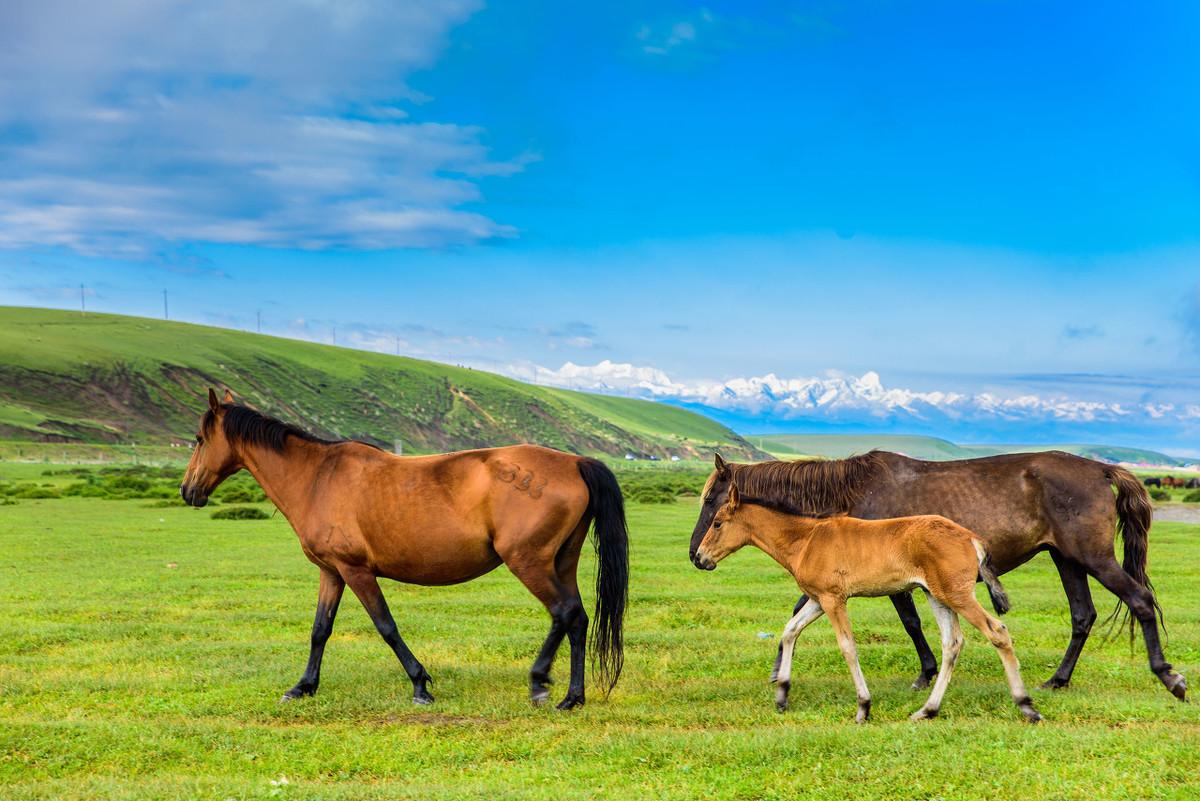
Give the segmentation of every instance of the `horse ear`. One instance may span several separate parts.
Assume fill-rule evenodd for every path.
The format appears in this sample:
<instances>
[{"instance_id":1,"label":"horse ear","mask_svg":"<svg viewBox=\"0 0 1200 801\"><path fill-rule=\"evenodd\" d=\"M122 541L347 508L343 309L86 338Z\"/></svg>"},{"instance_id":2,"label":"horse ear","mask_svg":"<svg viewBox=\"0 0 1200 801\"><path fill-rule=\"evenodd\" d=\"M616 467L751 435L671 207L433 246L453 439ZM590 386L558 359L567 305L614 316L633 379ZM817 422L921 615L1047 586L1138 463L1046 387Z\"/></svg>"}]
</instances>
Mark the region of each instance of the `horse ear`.
<instances>
[{"instance_id":1,"label":"horse ear","mask_svg":"<svg viewBox=\"0 0 1200 801\"><path fill-rule=\"evenodd\" d=\"M211 410L216 414L220 409L220 405L215 392L211 387L208 390L208 402Z\"/></svg>"},{"instance_id":2,"label":"horse ear","mask_svg":"<svg viewBox=\"0 0 1200 801\"><path fill-rule=\"evenodd\" d=\"M728 474L729 471L727 463L719 453L714 452L714 462L715 468L719 476L724 477Z\"/></svg>"},{"instance_id":3,"label":"horse ear","mask_svg":"<svg viewBox=\"0 0 1200 801\"><path fill-rule=\"evenodd\" d=\"M234 394L227 388L226 388L223 399L223 403L231 404L235 402Z\"/></svg>"},{"instance_id":4,"label":"horse ear","mask_svg":"<svg viewBox=\"0 0 1200 801\"><path fill-rule=\"evenodd\" d=\"M731 484L729 489L728 502L731 509L736 509L740 503L740 494L737 488L736 484Z\"/></svg>"}]
</instances>

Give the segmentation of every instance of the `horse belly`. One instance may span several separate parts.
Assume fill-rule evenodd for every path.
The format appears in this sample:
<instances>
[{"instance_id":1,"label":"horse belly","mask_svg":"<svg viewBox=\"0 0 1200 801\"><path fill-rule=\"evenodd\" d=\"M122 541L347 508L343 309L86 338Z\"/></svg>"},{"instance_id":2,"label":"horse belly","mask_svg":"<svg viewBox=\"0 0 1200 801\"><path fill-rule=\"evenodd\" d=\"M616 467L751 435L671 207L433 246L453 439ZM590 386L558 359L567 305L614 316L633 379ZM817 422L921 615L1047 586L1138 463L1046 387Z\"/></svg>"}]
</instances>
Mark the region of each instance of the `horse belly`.
<instances>
[{"instance_id":1,"label":"horse belly","mask_svg":"<svg viewBox=\"0 0 1200 801\"><path fill-rule=\"evenodd\" d=\"M375 571L381 576L403 582L424 585L447 585L465 582L486 574L501 564L500 557L494 552L487 537L439 537L425 540L418 545L392 548L375 556Z\"/></svg>"}]
</instances>

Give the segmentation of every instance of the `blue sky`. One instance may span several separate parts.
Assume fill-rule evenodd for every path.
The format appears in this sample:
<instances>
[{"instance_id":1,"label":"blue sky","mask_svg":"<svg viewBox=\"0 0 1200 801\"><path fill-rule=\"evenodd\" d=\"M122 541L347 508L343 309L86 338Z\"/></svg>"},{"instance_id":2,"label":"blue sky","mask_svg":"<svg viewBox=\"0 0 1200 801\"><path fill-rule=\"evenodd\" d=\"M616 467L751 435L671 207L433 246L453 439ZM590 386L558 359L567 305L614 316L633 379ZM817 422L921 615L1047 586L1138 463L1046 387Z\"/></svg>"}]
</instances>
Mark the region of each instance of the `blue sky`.
<instances>
[{"instance_id":1,"label":"blue sky","mask_svg":"<svg viewBox=\"0 0 1200 801\"><path fill-rule=\"evenodd\" d=\"M1190 4L1042 3L553 4L452 2L347 4L112 2L102 10L53 1L0 10L0 303L74 307L82 282L92 309L158 316L165 287L175 318L245 328L314 339L460 362L554 383L635 394L717 410L744 430L848 427L945 433L961 440L1043 441L1086 438L1200 453L1200 51L1200 9Z\"/></svg>"}]
</instances>

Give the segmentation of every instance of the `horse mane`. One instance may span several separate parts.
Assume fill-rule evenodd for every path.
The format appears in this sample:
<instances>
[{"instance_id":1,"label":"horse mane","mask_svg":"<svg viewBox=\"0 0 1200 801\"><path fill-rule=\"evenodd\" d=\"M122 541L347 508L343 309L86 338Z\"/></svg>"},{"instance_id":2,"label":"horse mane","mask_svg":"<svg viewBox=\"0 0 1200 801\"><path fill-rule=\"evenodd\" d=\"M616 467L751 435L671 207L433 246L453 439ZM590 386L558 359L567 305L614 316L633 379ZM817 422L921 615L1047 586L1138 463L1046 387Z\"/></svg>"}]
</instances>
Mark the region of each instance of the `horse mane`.
<instances>
[{"instance_id":1,"label":"horse mane","mask_svg":"<svg viewBox=\"0 0 1200 801\"><path fill-rule=\"evenodd\" d=\"M766 506L783 512L811 517L825 517L848 513L861 498L866 484L887 468L882 452L873 450L868 453L838 460L792 461L774 461L750 464L730 464L733 481L744 501Z\"/></svg>"},{"instance_id":2,"label":"horse mane","mask_svg":"<svg viewBox=\"0 0 1200 801\"><path fill-rule=\"evenodd\" d=\"M319 437L295 425L268 416L247 406L232 404L222 404L223 412L222 432L232 442L238 442L269 449L276 452L283 451L289 435L308 442L330 445L353 441L344 439L332 440ZM211 409L205 412L201 425L203 432L210 432L215 423L215 415ZM361 443L374 447L369 443Z\"/></svg>"}]
</instances>

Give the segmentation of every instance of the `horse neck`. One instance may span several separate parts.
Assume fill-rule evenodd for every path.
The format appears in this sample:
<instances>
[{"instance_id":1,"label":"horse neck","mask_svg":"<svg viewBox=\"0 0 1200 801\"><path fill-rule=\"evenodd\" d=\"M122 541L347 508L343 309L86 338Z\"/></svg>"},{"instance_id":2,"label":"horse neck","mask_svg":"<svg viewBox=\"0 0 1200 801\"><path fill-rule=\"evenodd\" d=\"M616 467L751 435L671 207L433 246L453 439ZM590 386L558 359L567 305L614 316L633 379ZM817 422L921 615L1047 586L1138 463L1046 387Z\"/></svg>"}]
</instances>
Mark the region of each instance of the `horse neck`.
<instances>
[{"instance_id":1,"label":"horse neck","mask_svg":"<svg viewBox=\"0 0 1200 801\"><path fill-rule=\"evenodd\" d=\"M811 519L780 512L760 506L755 505L752 512L757 518L752 526L751 543L790 571L794 569L794 564L809 542L815 521Z\"/></svg>"},{"instance_id":2,"label":"horse neck","mask_svg":"<svg viewBox=\"0 0 1200 801\"><path fill-rule=\"evenodd\" d=\"M282 450L277 451L268 447L242 444L241 449L242 463L255 479L273 504L290 519L289 512L298 509L309 500L318 469L324 455L321 451L327 446L302 440L289 435Z\"/></svg>"}]
</instances>

